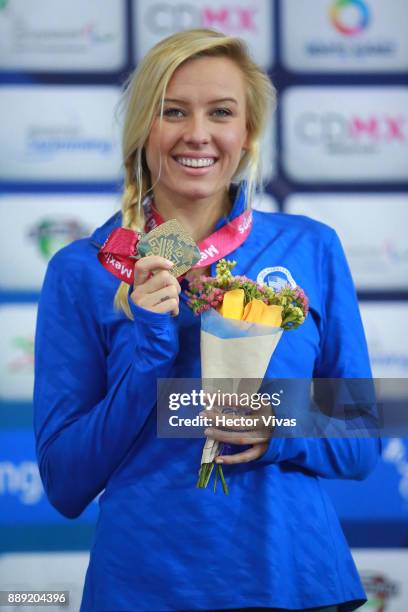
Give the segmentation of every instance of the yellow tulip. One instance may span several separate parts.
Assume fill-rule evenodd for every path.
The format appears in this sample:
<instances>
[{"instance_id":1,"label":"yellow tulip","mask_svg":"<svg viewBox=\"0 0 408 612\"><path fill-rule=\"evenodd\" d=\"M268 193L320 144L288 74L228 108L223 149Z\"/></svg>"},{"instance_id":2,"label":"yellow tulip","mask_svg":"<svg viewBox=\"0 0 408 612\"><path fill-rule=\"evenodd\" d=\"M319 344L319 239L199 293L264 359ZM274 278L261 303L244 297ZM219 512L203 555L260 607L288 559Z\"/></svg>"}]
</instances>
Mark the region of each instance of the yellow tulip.
<instances>
[{"instance_id":1,"label":"yellow tulip","mask_svg":"<svg viewBox=\"0 0 408 612\"><path fill-rule=\"evenodd\" d=\"M224 295L223 302L219 309L221 315L226 318L236 319L240 320L242 317L244 309L244 289L232 289L234 290L227 291Z\"/></svg>"},{"instance_id":2,"label":"yellow tulip","mask_svg":"<svg viewBox=\"0 0 408 612\"><path fill-rule=\"evenodd\" d=\"M254 323L276 327L280 327L282 322L282 306L276 305L268 305L258 299L254 299L246 305L243 313L242 320Z\"/></svg>"}]
</instances>

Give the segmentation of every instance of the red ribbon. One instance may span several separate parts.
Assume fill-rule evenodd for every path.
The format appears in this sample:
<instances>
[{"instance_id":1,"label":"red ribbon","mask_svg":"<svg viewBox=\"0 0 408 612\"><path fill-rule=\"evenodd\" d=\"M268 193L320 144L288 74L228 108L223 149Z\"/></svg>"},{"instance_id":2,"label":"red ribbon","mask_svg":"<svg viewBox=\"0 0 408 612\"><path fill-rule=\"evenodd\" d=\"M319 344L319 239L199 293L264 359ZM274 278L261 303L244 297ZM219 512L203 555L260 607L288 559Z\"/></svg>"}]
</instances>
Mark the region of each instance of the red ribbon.
<instances>
[{"instance_id":1,"label":"red ribbon","mask_svg":"<svg viewBox=\"0 0 408 612\"><path fill-rule=\"evenodd\" d=\"M108 271L121 280L131 285L134 283L134 267L135 263L134 259L137 255L137 246L139 241L140 235L133 230L126 228L116 228L110 234L101 248L98 253L98 258L100 262Z\"/></svg>"},{"instance_id":2,"label":"red ribbon","mask_svg":"<svg viewBox=\"0 0 408 612\"><path fill-rule=\"evenodd\" d=\"M132 286L134 282L134 267L137 256L137 245L141 236L133 230L125 228L116 228L108 237L98 253L98 259L105 268L119 279ZM201 253L201 260L192 267L199 268L206 267L223 258L236 249L244 242L249 234L252 224L252 211L245 211L234 219L203 240L198 246ZM148 203L145 209L146 221L145 230L149 231L162 224L164 221L152 204Z\"/></svg>"}]
</instances>

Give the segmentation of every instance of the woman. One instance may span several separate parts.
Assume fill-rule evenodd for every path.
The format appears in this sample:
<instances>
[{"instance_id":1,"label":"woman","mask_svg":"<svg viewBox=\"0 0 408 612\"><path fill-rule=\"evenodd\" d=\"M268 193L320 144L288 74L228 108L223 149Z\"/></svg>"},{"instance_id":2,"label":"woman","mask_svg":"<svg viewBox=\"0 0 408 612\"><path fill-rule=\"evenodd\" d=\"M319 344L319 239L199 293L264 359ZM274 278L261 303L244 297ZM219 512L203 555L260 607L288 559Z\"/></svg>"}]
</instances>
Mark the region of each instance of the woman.
<instances>
[{"instance_id":1,"label":"woman","mask_svg":"<svg viewBox=\"0 0 408 612\"><path fill-rule=\"evenodd\" d=\"M318 477L363 479L375 465L379 451L377 440L305 439L239 439L251 448L223 458L231 493L226 497L194 488L203 443L197 439L161 439L156 436L156 382L158 378L200 378L199 345L200 323L185 304L188 279L180 283L170 274L171 262L151 255L136 262L134 286L122 285L97 262L97 250L114 228L149 229L152 214L166 220L176 217L197 242L224 227L250 205L259 163L259 144L273 90L265 74L252 61L241 41L209 30L193 30L167 38L149 52L130 81L124 135L125 188L122 214L117 214L88 239L80 240L61 250L49 264L39 307L36 344L35 425L40 472L50 501L64 516L76 518L100 492L100 514L86 578L81 610L162 611L241 609L307 609L354 610L365 601L364 592L334 511ZM369 361L354 289L341 246L333 230L308 218L255 212L249 236L228 257L237 261L236 271L253 279L264 278L272 270L301 284L310 298L310 314L299 330L283 336L267 370L268 377L370 377ZM223 440L227 434L214 430L209 434ZM143 211L142 200L153 197ZM247 188L239 187L243 177Z\"/></svg>"}]
</instances>

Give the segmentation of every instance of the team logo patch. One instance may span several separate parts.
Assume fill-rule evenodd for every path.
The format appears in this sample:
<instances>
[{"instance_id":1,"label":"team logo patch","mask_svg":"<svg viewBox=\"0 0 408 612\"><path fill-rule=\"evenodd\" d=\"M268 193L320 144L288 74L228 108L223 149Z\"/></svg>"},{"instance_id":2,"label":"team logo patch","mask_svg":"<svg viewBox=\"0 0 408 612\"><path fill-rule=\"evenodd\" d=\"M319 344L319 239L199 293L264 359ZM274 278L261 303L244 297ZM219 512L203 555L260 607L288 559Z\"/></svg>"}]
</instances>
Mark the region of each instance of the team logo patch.
<instances>
[{"instance_id":1,"label":"team logo patch","mask_svg":"<svg viewBox=\"0 0 408 612\"><path fill-rule=\"evenodd\" d=\"M275 290L278 290L285 286L289 284L292 288L296 288L296 283L293 277L287 268L279 266L262 269L259 273L257 277L257 284L265 284Z\"/></svg>"}]
</instances>

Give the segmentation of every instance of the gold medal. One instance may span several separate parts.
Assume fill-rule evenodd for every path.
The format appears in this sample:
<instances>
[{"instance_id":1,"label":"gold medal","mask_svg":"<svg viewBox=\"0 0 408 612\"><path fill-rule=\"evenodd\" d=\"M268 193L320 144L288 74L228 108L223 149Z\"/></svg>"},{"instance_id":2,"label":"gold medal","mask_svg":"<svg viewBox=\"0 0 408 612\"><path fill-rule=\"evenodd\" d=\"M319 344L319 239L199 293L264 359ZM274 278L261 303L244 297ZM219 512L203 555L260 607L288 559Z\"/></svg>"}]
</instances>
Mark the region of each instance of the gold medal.
<instances>
[{"instance_id":1,"label":"gold medal","mask_svg":"<svg viewBox=\"0 0 408 612\"><path fill-rule=\"evenodd\" d=\"M138 246L138 252L141 257L152 255L157 255L166 258L174 263L174 267L169 271L177 278L184 274L196 263L200 260L201 254L195 242L179 222L175 219L171 219L155 228L141 237Z\"/></svg>"}]
</instances>

